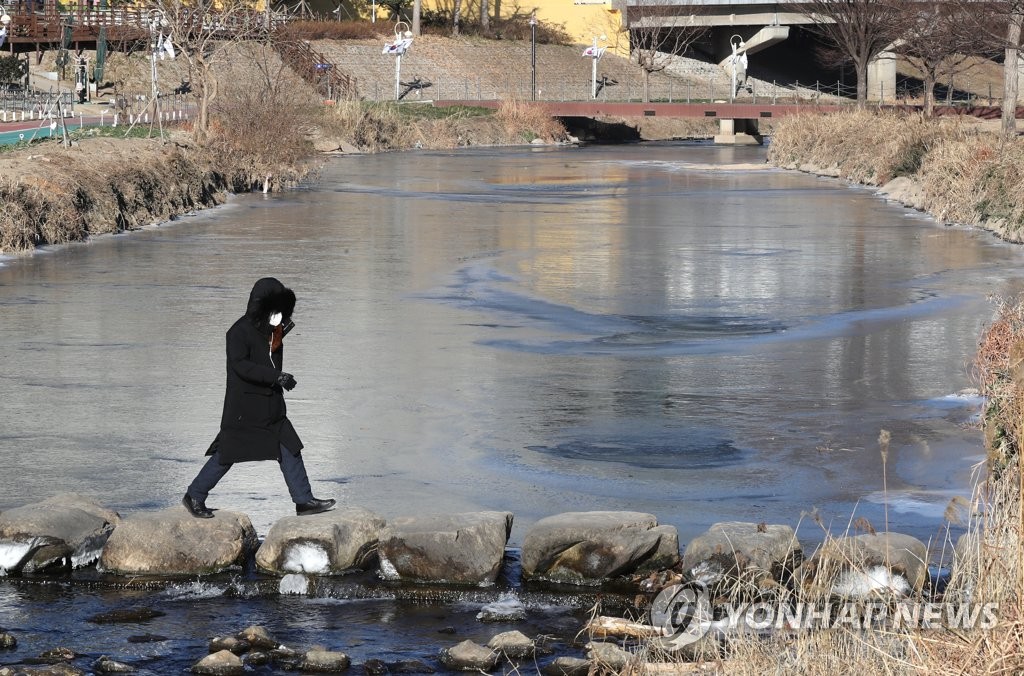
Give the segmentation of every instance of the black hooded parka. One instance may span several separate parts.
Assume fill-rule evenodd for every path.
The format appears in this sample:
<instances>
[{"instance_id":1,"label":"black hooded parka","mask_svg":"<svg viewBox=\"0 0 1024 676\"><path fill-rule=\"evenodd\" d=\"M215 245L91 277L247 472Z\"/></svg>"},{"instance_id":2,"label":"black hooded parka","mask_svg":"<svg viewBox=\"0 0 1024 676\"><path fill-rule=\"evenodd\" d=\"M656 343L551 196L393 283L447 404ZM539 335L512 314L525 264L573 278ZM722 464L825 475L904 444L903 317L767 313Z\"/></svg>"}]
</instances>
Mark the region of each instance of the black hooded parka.
<instances>
[{"instance_id":1,"label":"black hooded parka","mask_svg":"<svg viewBox=\"0 0 1024 676\"><path fill-rule=\"evenodd\" d=\"M270 314L280 312L286 325L295 309L296 295L275 278L263 278L256 282L250 294L246 314L236 321L226 333L227 374L226 389L220 432L208 450L207 456L219 451L221 464L263 460L279 460L281 445L297 456L303 445L287 416L283 391L277 380L283 369L284 347L270 353L272 328L269 322Z\"/></svg>"}]
</instances>

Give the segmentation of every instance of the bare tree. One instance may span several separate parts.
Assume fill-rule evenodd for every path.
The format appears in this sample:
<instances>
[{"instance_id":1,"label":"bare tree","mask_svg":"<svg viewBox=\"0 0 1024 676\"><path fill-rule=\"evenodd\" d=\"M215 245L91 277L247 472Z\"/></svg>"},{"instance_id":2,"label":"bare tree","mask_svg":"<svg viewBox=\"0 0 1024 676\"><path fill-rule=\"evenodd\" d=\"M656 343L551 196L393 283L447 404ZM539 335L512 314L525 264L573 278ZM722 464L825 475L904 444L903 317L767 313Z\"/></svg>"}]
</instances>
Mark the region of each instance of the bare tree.
<instances>
[{"instance_id":1,"label":"bare tree","mask_svg":"<svg viewBox=\"0 0 1024 676\"><path fill-rule=\"evenodd\" d=\"M870 63L904 33L901 23L906 17L902 9L908 0L805 0L798 4L790 5L788 9L805 15L812 21L813 30L835 46L841 59L853 63L857 80L857 103L860 108L866 107L868 68Z\"/></svg>"},{"instance_id":2,"label":"bare tree","mask_svg":"<svg viewBox=\"0 0 1024 676\"><path fill-rule=\"evenodd\" d=\"M264 17L253 10L253 5L246 0L190 0L186 3L181 0L149 0L143 11L149 20L151 30L172 43L174 52L186 61L192 91L197 100L198 113L192 130L196 140L206 140L210 127L210 109L219 92L218 62L232 44L265 35Z\"/></svg>"},{"instance_id":3,"label":"bare tree","mask_svg":"<svg viewBox=\"0 0 1024 676\"><path fill-rule=\"evenodd\" d=\"M668 0L638 0L635 5L628 5L626 20L631 42L631 54L643 72L643 102L650 102L650 77L652 73L664 70L675 57L681 56L698 40L711 29L698 19L703 10L702 3L690 0L683 2L672 2Z\"/></svg>"},{"instance_id":4,"label":"bare tree","mask_svg":"<svg viewBox=\"0 0 1024 676\"><path fill-rule=\"evenodd\" d=\"M480 0L480 20L482 31L488 31L490 26L489 8L489 4L488 0Z\"/></svg>"},{"instance_id":5,"label":"bare tree","mask_svg":"<svg viewBox=\"0 0 1024 676\"><path fill-rule=\"evenodd\" d=\"M944 77L951 82L954 76L966 70L969 66L970 55L975 49L974 31L968 29L970 15L962 4L934 1L930 2L906 2L901 9L903 15L899 23L907 28L904 34L895 44L895 51L921 72L924 89L924 112L926 116L932 116L934 105L934 88L940 77Z\"/></svg>"},{"instance_id":6,"label":"bare tree","mask_svg":"<svg viewBox=\"0 0 1024 676\"><path fill-rule=\"evenodd\" d=\"M1001 131L1008 136L1016 134L1016 121L1015 117L1019 96L1019 58L1022 45L1022 27L1024 23L1024 0L993 0L989 2L979 2L975 0L949 0L962 11L969 29L973 31L978 48L989 56L1001 55L1003 62L1003 77L1004 83Z\"/></svg>"},{"instance_id":7,"label":"bare tree","mask_svg":"<svg viewBox=\"0 0 1024 676\"><path fill-rule=\"evenodd\" d=\"M461 14L462 0L454 0L453 13L452 12L453 22L453 29L452 33L453 37L459 35L460 27Z\"/></svg>"}]
</instances>

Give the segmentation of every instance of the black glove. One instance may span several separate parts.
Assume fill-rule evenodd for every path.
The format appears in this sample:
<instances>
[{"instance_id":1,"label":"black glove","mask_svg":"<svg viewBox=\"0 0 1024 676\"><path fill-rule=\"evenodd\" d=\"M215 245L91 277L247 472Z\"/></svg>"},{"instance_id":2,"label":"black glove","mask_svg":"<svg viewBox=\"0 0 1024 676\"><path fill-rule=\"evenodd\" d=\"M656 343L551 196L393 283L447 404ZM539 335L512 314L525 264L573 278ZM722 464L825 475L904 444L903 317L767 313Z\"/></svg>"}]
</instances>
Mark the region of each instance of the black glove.
<instances>
[{"instance_id":1,"label":"black glove","mask_svg":"<svg viewBox=\"0 0 1024 676\"><path fill-rule=\"evenodd\" d=\"M276 383L282 387L285 390L290 391L297 385L295 378L289 373L282 372L278 377Z\"/></svg>"}]
</instances>

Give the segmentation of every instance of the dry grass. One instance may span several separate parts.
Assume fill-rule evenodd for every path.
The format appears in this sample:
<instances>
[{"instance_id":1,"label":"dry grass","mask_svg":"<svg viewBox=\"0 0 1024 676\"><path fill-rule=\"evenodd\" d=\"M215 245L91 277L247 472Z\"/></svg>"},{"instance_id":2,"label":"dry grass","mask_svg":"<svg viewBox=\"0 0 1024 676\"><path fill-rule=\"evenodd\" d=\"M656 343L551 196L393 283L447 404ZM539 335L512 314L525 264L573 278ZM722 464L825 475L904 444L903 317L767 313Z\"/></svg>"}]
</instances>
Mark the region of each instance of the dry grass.
<instances>
[{"instance_id":1,"label":"dry grass","mask_svg":"<svg viewBox=\"0 0 1024 676\"><path fill-rule=\"evenodd\" d=\"M503 131L507 142L511 143L532 141L538 138L547 142L558 140L565 137L565 129L558 121L553 118L548 111L540 107L524 104L513 99L502 101L495 116Z\"/></svg>"},{"instance_id":2,"label":"dry grass","mask_svg":"<svg viewBox=\"0 0 1024 676\"><path fill-rule=\"evenodd\" d=\"M136 228L217 203L225 188L223 175L215 171L209 155L186 144L163 143L155 139L114 139L91 138L82 140L89 152L83 151L81 145L66 149L56 142L9 153L4 159L15 176L0 186L0 250L7 252L27 250L39 245L75 241L94 235Z\"/></svg>"},{"instance_id":3,"label":"dry grass","mask_svg":"<svg viewBox=\"0 0 1024 676\"><path fill-rule=\"evenodd\" d=\"M798 115L776 121L768 157L769 161L779 166L796 168L808 165L829 170L848 180L871 185L882 185L895 177L913 175L919 170L926 155L940 139L963 136L968 133L956 120L927 120L921 117L859 111L847 113Z\"/></svg>"},{"instance_id":4,"label":"dry grass","mask_svg":"<svg viewBox=\"0 0 1024 676\"><path fill-rule=\"evenodd\" d=\"M919 178L930 205L928 210L944 221L981 225L1012 241L1022 241L1024 237L1024 139L1007 140L995 134L986 134L968 138L946 138L931 152L920 173Z\"/></svg>"},{"instance_id":5,"label":"dry grass","mask_svg":"<svg viewBox=\"0 0 1024 676\"><path fill-rule=\"evenodd\" d=\"M397 105L367 105L357 101L340 101L325 110L322 123L322 135L338 137L367 152L376 152L414 147L417 134L402 118Z\"/></svg>"},{"instance_id":6,"label":"dry grass","mask_svg":"<svg viewBox=\"0 0 1024 676\"><path fill-rule=\"evenodd\" d=\"M539 138L547 142L562 141L567 133L560 123L541 111L513 103L506 103L495 113L470 109L446 111L440 118L434 110L417 112L416 105L387 103L371 104L356 102L340 102L326 109L322 121L321 136L340 138L365 151L372 152L417 148L440 149L487 145L506 145L527 143Z\"/></svg>"},{"instance_id":7,"label":"dry grass","mask_svg":"<svg viewBox=\"0 0 1024 676\"><path fill-rule=\"evenodd\" d=\"M976 125L950 118L929 120L917 115L908 116L867 112L851 112L825 115L801 115L777 121L768 158L774 165L832 175L860 183L880 186L897 177L908 177L920 186L924 202L916 205L943 221L982 226L1011 241L1024 241L1024 138L1006 139L997 134L980 131Z\"/></svg>"},{"instance_id":8,"label":"dry grass","mask_svg":"<svg viewBox=\"0 0 1024 676\"><path fill-rule=\"evenodd\" d=\"M986 398L985 421L985 436L989 454L990 464L997 472L1017 458L1024 439L1024 337L1024 302L1001 301L996 320L988 327L980 344L974 364L975 377L981 388L981 394Z\"/></svg>"}]
</instances>

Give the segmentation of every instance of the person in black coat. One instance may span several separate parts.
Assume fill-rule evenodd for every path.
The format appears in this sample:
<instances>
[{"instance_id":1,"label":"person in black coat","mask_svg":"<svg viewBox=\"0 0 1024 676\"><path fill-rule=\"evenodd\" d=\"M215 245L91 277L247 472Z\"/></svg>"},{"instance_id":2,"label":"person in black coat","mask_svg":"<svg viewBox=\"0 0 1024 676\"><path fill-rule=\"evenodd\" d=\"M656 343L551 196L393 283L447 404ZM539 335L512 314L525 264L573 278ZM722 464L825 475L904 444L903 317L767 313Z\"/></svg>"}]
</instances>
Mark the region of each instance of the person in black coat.
<instances>
[{"instance_id":1,"label":"person in black coat","mask_svg":"<svg viewBox=\"0 0 1024 676\"><path fill-rule=\"evenodd\" d=\"M226 333L227 381L220 431L206 453L209 459L189 487L182 501L188 511L197 518L212 518L214 512L204 505L209 493L235 462L275 460L279 463L298 515L315 514L334 508L335 500L314 499L301 455L303 445L287 416L283 391L296 387L295 377L283 370L283 337L294 325L290 319L297 301L294 293L275 278L263 278L256 282L250 294L246 314L236 321Z\"/></svg>"}]
</instances>

